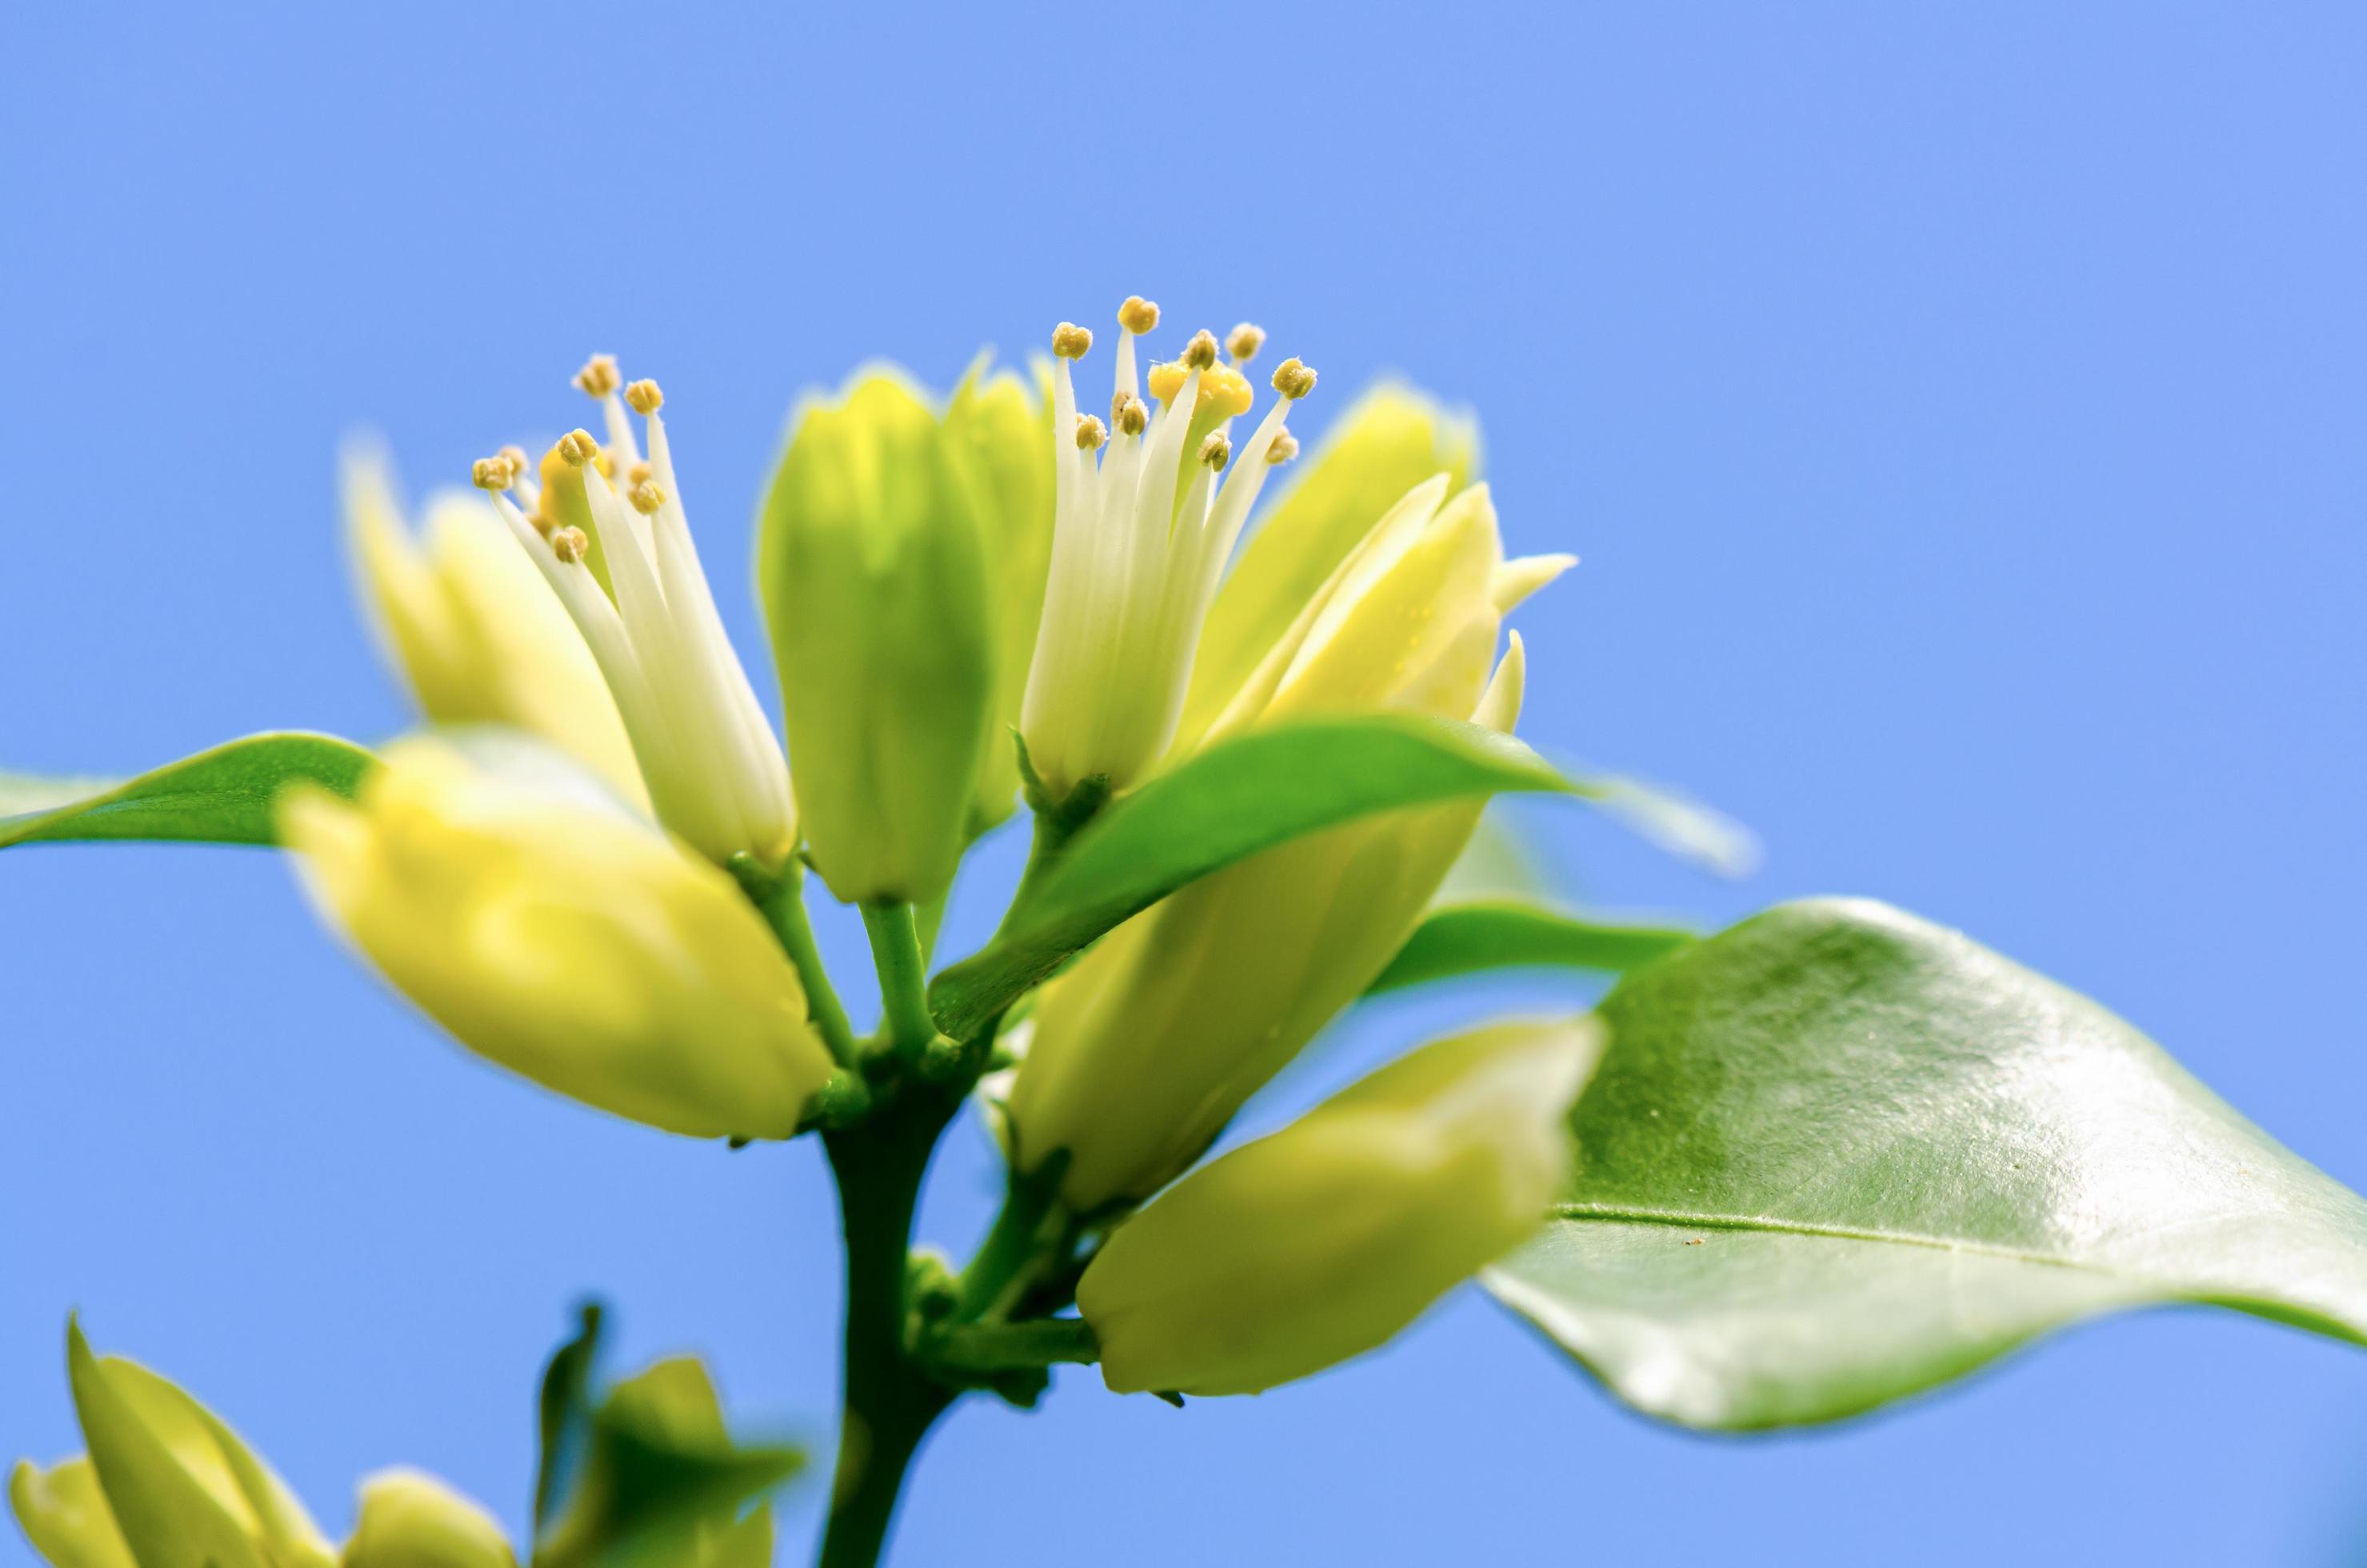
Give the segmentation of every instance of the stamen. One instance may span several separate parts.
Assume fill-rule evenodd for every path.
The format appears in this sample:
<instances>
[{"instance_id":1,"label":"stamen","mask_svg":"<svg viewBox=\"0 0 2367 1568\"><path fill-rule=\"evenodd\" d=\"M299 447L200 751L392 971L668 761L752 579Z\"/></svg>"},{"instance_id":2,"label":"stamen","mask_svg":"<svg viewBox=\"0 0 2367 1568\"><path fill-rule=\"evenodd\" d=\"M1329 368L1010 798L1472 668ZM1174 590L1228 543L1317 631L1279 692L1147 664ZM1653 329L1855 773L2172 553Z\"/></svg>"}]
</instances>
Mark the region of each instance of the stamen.
<instances>
[{"instance_id":1,"label":"stamen","mask_svg":"<svg viewBox=\"0 0 2367 1568\"><path fill-rule=\"evenodd\" d=\"M588 538L583 530L571 527L552 529L548 536L553 553L560 562L570 564L579 564L584 561L588 548Z\"/></svg>"},{"instance_id":2,"label":"stamen","mask_svg":"<svg viewBox=\"0 0 2367 1568\"><path fill-rule=\"evenodd\" d=\"M653 516L664 506L666 498L663 490L652 481L645 479L633 484L628 492L628 498L636 510L645 516Z\"/></svg>"},{"instance_id":3,"label":"stamen","mask_svg":"<svg viewBox=\"0 0 2367 1568\"><path fill-rule=\"evenodd\" d=\"M476 460L471 466L471 483L478 489L497 493L510 489L516 478L516 468L505 453L493 457Z\"/></svg>"},{"instance_id":4,"label":"stamen","mask_svg":"<svg viewBox=\"0 0 2367 1568\"><path fill-rule=\"evenodd\" d=\"M596 458L599 450L597 443L587 431L578 427L561 438L556 449L570 467L580 467Z\"/></svg>"},{"instance_id":5,"label":"stamen","mask_svg":"<svg viewBox=\"0 0 2367 1568\"><path fill-rule=\"evenodd\" d=\"M1277 430L1268 448L1265 460L1271 466L1277 466L1297 457L1299 452L1299 443L1285 426Z\"/></svg>"},{"instance_id":6,"label":"stamen","mask_svg":"<svg viewBox=\"0 0 2367 1568\"><path fill-rule=\"evenodd\" d=\"M1244 364L1252 359L1264 345L1266 335L1264 330L1251 323L1245 322L1236 324L1227 338L1227 351L1235 362Z\"/></svg>"},{"instance_id":7,"label":"stamen","mask_svg":"<svg viewBox=\"0 0 2367 1568\"><path fill-rule=\"evenodd\" d=\"M633 463L628 470L626 478L628 489L637 486L652 478L654 470L648 461Z\"/></svg>"},{"instance_id":8,"label":"stamen","mask_svg":"<svg viewBox=\"0 0 2367 1568\"><path fill-rule=\"evenodd\" d=\"M1217 358L1217 345L1213 334L1202 328L1186 343L1180 360L1188 369L1207 369L1215 365Z\"/></svg>"},{"instance_id":9,"label":"stamen","mask_svg":"<svg viewBox=\"0 0 2367 1568\"><path fill-rule=\"evenodd\" d=\"M1221 472L1230 460L1231 453L1230 442L1223 431L1213 431L1199 449L1198 460L1214 471Z\"/></svg>"},{"instance_id":10,"label":"stamen","mask_svg":"<svg viewBox=\"0 0 2367 1568\"><path fill-rule=\"evenodd\" d=\"M625 400L635 412L646 416L655 414L663 404L663 397L658 383L648 378L630 382L624 390Z\"/></svg>"},{"instance_id":11,"label":"stamen","mask_svg":"<svg viewBox=\"0 0 2367 1568\"><path fill-rule=\"evenodd\" d=\"M1276 369L1272 381L1273 388L1285 398L1294 401L1303 398L1312 391L1317 381L1317 372L1295 357L1283 361Z\"/></svg>"},{"instance_id":12,"label":"stamen","mask_svg":"<svg viewBox=\"0 0 2367 1568\"><path fill-rule=\"evenodd\" d=\"M587 394L595 397L603 397L616 391L620 383L620 375L615 356L598 353L591 357L573 379L573 384Z\"/></svg>"},{"instance_id":13,"label":"stamen","mask_svg":"<svg viewBox=\"0 0 2367 1568\"><path fill-rule=\"evenodd\" d=\"M531 472L531 460L527 451L520 446L510 444L500 448L496 455L511 464L514 477L520 477Z\"/></svg>"},{"instance_id":14,"label":"stamen","mask_svg":"<svg viewBox=\"0 0 2367 1568\"><path fill-rule=\"evenodd\" d=\"M1056 326L1052 338L1052 348L1056 357L1068 359L1081 359L1090 349L1093 340L1091 331L1064 321Z\"/></svg>"},{"instance_id":15,"label":"stamen","mask_svg":"<svg viewBox=\"0 0 2367 1568\"><path fill-rule=\"evenodd\" d=\"M1116 400L1113 417L1116 428L1125 435L1139 437L1147 427L1150 416L1147 405L1140 397L1130 393L1125 393Z\"/></svg>"},{"instance_id":16,"label":"stamen","mask_svg":"<svg viewBox=\"0 0 2367 1568\"><path fill-rule=\"evenodd\" d=\"M1117 319L1124 329L1138 335L1155 329L1160 318L1160 310L1156 303L1148 301L1139 296L1130 296L1121 304Z\"/></svg>"},{"instance_id":17,"label":"stamen","mask_svg":"<svg viewBox=\"0 0 2367 1568\"><path fill-rule=\"evenodd\" d=\"M1077 422L1075 435L1076 443L1080 449L1089 451L1097 449L1107 441L1107 429L1101 419L1093 415L1082 415Z\"/></svg>"}]
</instances>

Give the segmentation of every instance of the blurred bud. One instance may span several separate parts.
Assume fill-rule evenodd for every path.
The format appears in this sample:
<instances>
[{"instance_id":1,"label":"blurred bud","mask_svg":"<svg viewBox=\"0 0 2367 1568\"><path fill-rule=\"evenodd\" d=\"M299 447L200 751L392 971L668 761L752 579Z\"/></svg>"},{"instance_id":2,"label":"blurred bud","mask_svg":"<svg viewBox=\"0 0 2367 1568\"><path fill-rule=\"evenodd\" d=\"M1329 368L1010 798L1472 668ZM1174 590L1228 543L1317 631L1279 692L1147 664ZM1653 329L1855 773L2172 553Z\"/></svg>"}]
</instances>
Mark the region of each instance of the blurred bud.
<instances>
[{"instance_id":1,"label":"blurred bud","mask_svg":"<svg viewBox=\"0 0 2367 1568\"><path fill-rule=\"evenodd\" d=\"M1046 589L1054 512L1049 400L1010 372L986 375L975 369L957 388L945 418L946 436L970 467L991 593L988 600L993 624L995 685L992 715L980 766L969 828L973 836L1011 815L1020 784L1016 750L1010 733L1017 728Z\"/></svg>"},{"instance_id":2,"label":"blurred bud","mask_svg":"<svg viewBox=\"0 0 2367 1568\"><path fill-rule=\"evenodd\" d=\"M1178 744L1188 744L1202 733L1310 598L1384 514L1415 485L1438 474L1446 475L1450 493L1468 484L1478 467L1477 427L1410 388L1387 383L1366 393L1336 422L1310 457L1293 466L1293 480L1253 532L1209 611L1182 721Z\"/></svg>"},{"instance_id":3,"label":"blurred bud","mask_svg":"<svg viewBox=\"0 0 2367 1568\"><path fill-rule=\"evenodd\" d=\"M86 1456L77 1456L44 1471L28 1461L20 1461L12 1473L9 1493L12 1511L29 1542L52 1568L138 1568L108 1506L93 1465Z\"/></svg>"},{"instance_id":4,"label":"blurred bud","mask_svg":"<svg viewBox=\"0 0 2367 1568\"><path fill-rule=\"evenodd\" d=\"M44 1471L21 1462L11 1480L10 1500L26 1534L55 1568L206 1568L208 1564L265 1568L332 1568L334 1553L286 1485L217 1416L173 1383L129 1359L94 1357L77 1324L68 1328L68 1373L87 1455Z\"/></svg>"},{"instance_id":5,"label":"blurred bud","mask_svg":"<svg viewBox=\"0 0 2367 1568\"><path fill-rule=\"evenodd\" d=\"M1029 1050L1014 1081L1007 1109L1019 1167L1031 1170L1065 1149L1062 1199L1081 1212L1150 1194L1197 1158L1238 1109L1380 972L1409 934L1477 824L1481 804L1461 802L1374 816L1285 844L1192 883L1105 937L1040 993ZM1392 710L1472 720L1509 733L1520 710L1526 663L1516 636L1491 682L1488 673L1504 610L1565 562L1503 562L1487 492L1476 488L1441 506L1444 480L1426 482L1392 508L1319 589L1217 716L1212 734L1285 715Z\"/></svg>"},{"instance_id":6,"label":"blurred bud","mask_svg":"<svg viewBox=\"0 0 2367 1568\"><path fill-rule=\"evenodd\" d=\"M977 511L966 464L930 408L898 377L878 371L859 377L840 400L803 411L764 506L759 579L782 682L793 783L813 862L834 893L844 902L932 899L948 887L964 842L981 755L995 700L993 631Z\"/></svg>"},{"instance_id":7,"label":"blurred bud","mask_svg":"<svg viewBox=\"0 0 2367 1568\"><path fill-rule=\"evenodd\" d=\"M515 1568L515 1558L497 1522L482 1508L426 1474L398 1468L381 1472L363 1482L357 1524L342 1554L342 1568Z\"/></svg>"},{"instance_id":8,"label":"blurred bud","mask_svg":"<svg viewBox=\"0 0 2367 1568\"><path fill-rule=\"evenodd\" d=\"M546 1087L630 1119L693 1136L787 1137L833 1064L810 1026L799 977L730 876L587 790L572 795L473 763L444 742L414 738L391 747L351 804L320 790L291 792L280 803L282 840L300 857L304 881L323 915L393 983L471 1051Z\"/></svg>"},{"instance_id":9,"label":"blurred bud","mask_svg":"<svg viewBox=\"0 0 2367 1568\"><path fill-rule=\"evenodd\" d=\"M382 464L357 454L345 465L345 497L348 541L362 596L388 658L407 683L424 716L438 723L500 723L535 734L575 756L635 804L646 802L643 785L615 705L592 657L486 501L458 492L430 503L421 535L407 529Z\"/></svg>"},{"instance_id":10,"label":"blurred bud","mask_svg":"<svg viewBox=\"0 0 2367 1568\"><path fill-rule=\"evenodd\" d=\"M1078 1287L1079 1310L1099 1336L1104 1381L1115 1392L1171 1391L1207 1395L1255 1392L1321 1369L1384 1344L1445 1291L1533 1233L1568 1177L1573 1151L1565 1118L1600 1053L1600 1027L1585 1020L1502 1023L1435 1042L1354 1085L1277 1133L1230 1153L1177 1184L1113 1233Z\"/></svg>"}]
</instances>

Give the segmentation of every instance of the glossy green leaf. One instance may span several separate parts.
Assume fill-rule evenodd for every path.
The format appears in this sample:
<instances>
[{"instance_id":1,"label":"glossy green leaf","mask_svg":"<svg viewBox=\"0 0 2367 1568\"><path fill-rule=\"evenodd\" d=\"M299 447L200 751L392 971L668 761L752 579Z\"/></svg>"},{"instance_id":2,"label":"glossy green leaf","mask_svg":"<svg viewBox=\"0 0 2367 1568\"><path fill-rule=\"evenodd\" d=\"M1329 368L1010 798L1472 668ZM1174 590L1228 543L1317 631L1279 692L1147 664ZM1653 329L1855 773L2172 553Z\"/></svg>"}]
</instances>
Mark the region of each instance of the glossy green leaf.
<instances>
[{"instance_id":1,"label":"glossy green leaf","mask_svg":"<svg viewBox=\"0 0 2367 1568\"><path fill-rule=\"evenodd\" d=\"M1693 941L1693 933L1673 928L1609 924L1583 919L1538 903L1508 899L1469 902L1435 909L1422 920L1393 960L1367 989L1368 995L1477 972L1511 969L1563 968L1617 973L1639 967Z\"/></svg>"},{"instance_id":2,"label":"glossy green leaf","mask_svg":"<svg viewBox=\"0 0 2367 1568\"><path fill-rule=\"evenodd\" d=\"M1406 715L1308 721L1257 731L1208 747L1108 807L1071 842L1058 866L1014 905L1000 934L985 949L938 975L929 998L941 1028L960 1039L973 1031L1096 937L1177 888L1237 860L1302 835L1379 812L1510 791L1586 792L1512 738L1479 725Z\"/></svg>"},{"instance_id":3,"label":"glossy green leaf","mask_svg":"<svg viewBox=\"0 0 2367 1568\"><path fill-rule=\"evenodd\" d=\"M538 1460L532 1517L538 1532L550 1524L579 1465L591 1421L590 1381L598 1354L605 1308L595 1301L580 1305L578 1331L551 1354L539 1382L538 1403Z\"/></svg>"},{"instance_id":4,"label":"glossy green leaf","mask_svg":"<svg viewBox=\"0 0 2367 1568\"><path fill-rule=\"evenodd\" d=\"M267 845L276 842L272 804L280 790L292 782L310 782L351 797L373 760L367 749L325 734L288 732L246 736L130 778L47 779L19 775L0 775L0 848L22 843L100 840L164 840Z\"/></svg>"},{"instance_id":5,"label":"glossy green leaf","mask_svg":"<svg viewBox=\"0 0 2367 1568\"><path fill-rule=\"evenodd\" d=\"M1691 1426L1755 1428L1844 1417L1961 1374L2045 1330L2111 1309L2162 1302L2216 1303L2367 1344L2367 1203L2265 1136L2128 1025L2095 1004L1954 933L1875 903L1826 901L1782 906L1630 975L1603 1005L1614 1042L1572 1117L1580 1147L1571 1195L1538 1241L1488 1274L1489 1288L1642 1410Z\"/></svg>"}]
</instances>

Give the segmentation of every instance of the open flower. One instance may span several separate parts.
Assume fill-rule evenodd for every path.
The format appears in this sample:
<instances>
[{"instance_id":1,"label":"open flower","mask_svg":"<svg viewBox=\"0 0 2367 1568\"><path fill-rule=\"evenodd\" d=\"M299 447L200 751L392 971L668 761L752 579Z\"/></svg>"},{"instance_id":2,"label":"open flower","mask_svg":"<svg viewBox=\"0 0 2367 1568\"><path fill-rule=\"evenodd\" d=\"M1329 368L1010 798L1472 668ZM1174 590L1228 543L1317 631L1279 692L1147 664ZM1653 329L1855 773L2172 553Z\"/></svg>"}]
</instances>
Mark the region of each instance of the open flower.
<instances>
[{"instance_id":1,"label":"open flower","mask_svg":"<svg viewBox=\"0 0 2367 1568\"><path fill-rule=\"evenodd\" d=\"M603 355L589 362L576 381L603 405L608 439L606 449L585 430L572 431L545 456L539 484L527 481L516 453L479 460L473 473L572 619L615 699L651 802L663 824L718 863L743 851L776 866L795 847L797 830L786 756L726 635L688 528L654 381L639 381L621 390L615 361ZM649 457L642 460L627 405L646 418Z\"/></svg>"},{"instance_id":2,"label":"open flower","mask_svg":"<svg viewBox=\"0 0 2367 1568\"><path fill-rule=\"evenodd\" d=\"M1229 335L1228 363L1209 332L1195 334L1174 362L1152 366L1147 382L1157 411L1146 404L1138 381L1136 335L1157 325L1157 306L1132 297L1121 308L1110 419L1079 415L1070 363L1090 351L1092 334L1065 322L1053 334L1055 524L1048 583L1023 710L1022 731L1036 777L1056 800L1092 778L1123 790L1161 756L1175 734L1203 623L1218 579L1270 467L1297 450L1282 422L1290 405L1313 389L1316 374L1296 359L1285 360L1272 378L1280 397L1237 452L1229 425L1251 409L1254 394L1240 368L1263 345L1263 333L1245 324Z\"/></svg>"},{"instance_id":3,"label":"open flower","mask_svg":"<svg viewBox=\"0 0 2367 1568\"><path fill-rule=\"evenodd\" d=\"M572 795L479 766L439 740L415 738L391 748L351 804L320 790L291 792L280 803L281 831L323 914L397 986L474 1052L560 1093L637 1121L692 1136L788 1137L834 1064L808 1021L806 996L795 969L731 877L589 790Z\"/></svg>"},{"instance_id":4,"label":"open flower","mask_svg":"<svg viewBox=\"0 0 2367 1568\"><path fill-rule=\"evenodd\" d=\"M1076 1294L1081 1312L1098 1335L1104 1382L1116 1392L1169 1391L1208 1395L1261 1392L1376 1347L1400 1331L1445 1291L1535 1233L1569 1173L1571 1139L1564 1119L1601 1051L1599 1029L1590 1020L1500 1024L1435 1042L1365 1078L1276 1133L1230 1153L1185 1178L1116 1229L1083 1276Z\"/></svg>"},{"instance_id":5,"label":"open flower","mask_svg":"<svg viewBox=\"0 0 2367 1568\"><path fill-rule=\"evenodd\" d=\"M638 767L601 671L490 505L464 491L432 497L420 529L407 528L384 464L375 454L358 449L346 459L344 483L347 537L361 597L387 655L426 718L439 723L499 723L536 734L577 758L636 803L645 800Z\"/></svg>"},{"instance_id":6,"label":"open flower","mask_svg":"<svg viewBox=\"0 0 2367 1568\"><path fill-rule=\"evenodd\" d=\"M1400 946L1478 823L1479 806L1456 802L1349 823L1268 850L1191 884L1110 933L1043 990L1007 1106L1015 1163L1031 1171L1065 1151L1062 1199L1080 1212L1149 1195L1195 1160L1240 1107L1373 980ZM1396 710L1469 720L1509 733L1520 710L1526 664L1516 635L1491 681L1489 673L1504 613L1569 563L1567 556L1503 561L1492 506L1483 486L1444 502L1444 477L1420 485L1381 518L1216 713L1212 735L1293 714Z\"/></svg>"}]
</instances>

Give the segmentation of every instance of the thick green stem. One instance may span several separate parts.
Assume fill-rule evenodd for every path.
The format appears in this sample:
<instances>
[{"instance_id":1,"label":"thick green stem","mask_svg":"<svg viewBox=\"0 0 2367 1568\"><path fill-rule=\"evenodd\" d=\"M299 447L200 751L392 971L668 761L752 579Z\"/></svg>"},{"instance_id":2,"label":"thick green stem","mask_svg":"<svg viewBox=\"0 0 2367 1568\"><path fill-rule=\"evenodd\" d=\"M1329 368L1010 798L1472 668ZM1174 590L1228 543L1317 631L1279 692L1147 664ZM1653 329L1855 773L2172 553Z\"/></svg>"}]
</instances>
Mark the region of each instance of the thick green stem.
<instances>
[{"instance_id":1,"label":"thick green stem","mask_svg":"<svg viewBox=\"0 0 2367 1568\"><path fill-rule=\"evenodd\" d=\"M925 965L911 903L864 903L862 915L870 941L882 994L883 1017L887 1033L897 1055L907 1062L916 1061L938 1033L927 1006Z\"/></svg>"},{"instance_id":2,"label":"thick green stem","mask_svg":"<svg viewBox=\"0 0 2367 1568\"><path fill-rule=\"evenodd\" d=\"M906 1344L908 1250L914 1207L932 1149L953 1108L932 1096L917 1095L901 1100L858 1130L825 1135L825 1145L838 1183L846 1264L846 1307L842 1427L831 1510L819 1558L821 1568L870 1568L880 1559L908 1466L931 1426L956 1396L909 1358Z\"/></svg>"}]
</instances>

